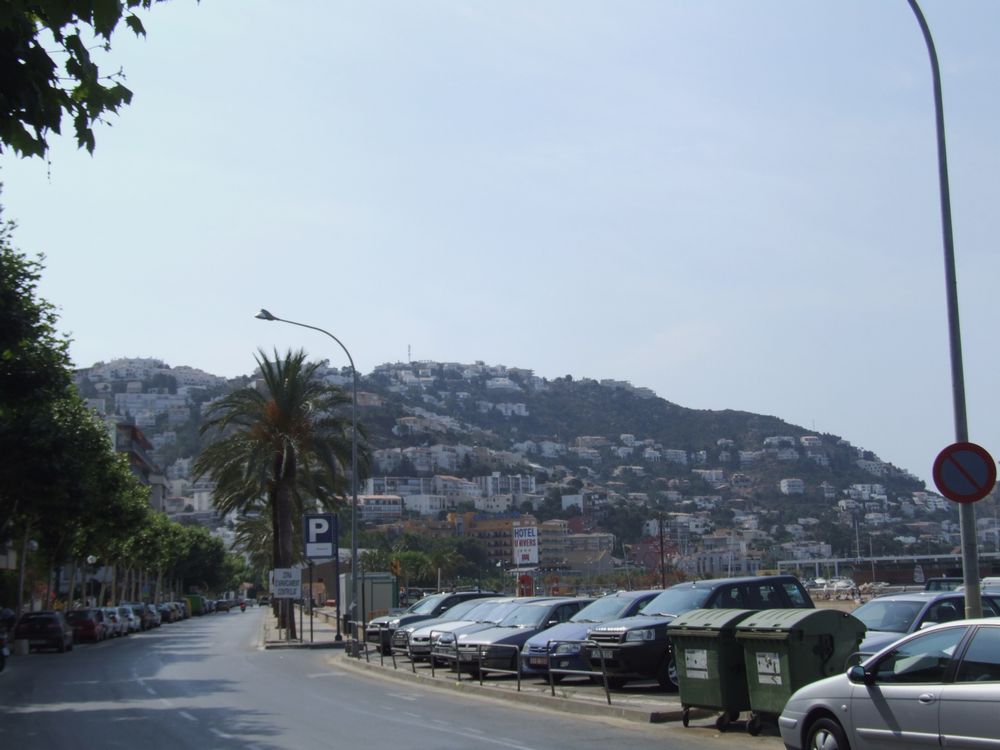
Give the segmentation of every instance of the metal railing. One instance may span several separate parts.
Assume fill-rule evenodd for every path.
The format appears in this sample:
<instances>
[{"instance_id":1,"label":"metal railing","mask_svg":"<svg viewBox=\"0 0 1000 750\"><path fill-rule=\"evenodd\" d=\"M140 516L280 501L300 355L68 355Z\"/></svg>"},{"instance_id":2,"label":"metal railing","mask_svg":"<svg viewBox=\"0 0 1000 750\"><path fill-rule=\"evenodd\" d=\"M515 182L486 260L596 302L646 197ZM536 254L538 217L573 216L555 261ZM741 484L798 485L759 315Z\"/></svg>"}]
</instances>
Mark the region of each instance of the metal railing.
<instances>
[{"instance_id":1,"label":"metal railing","mask_svg":"<svg viewBox=\"0 0 1000 750\"><path fill-rule=\"evenodd\" d=\"M521 686L520 653L520 649L517 645L499 644L476 644L477 650L477 664L478 668L479 684L483 686L483 677L485 672L507 674L512 674L516 676L517 680L517 691L520 692ZM497 667L489 667L483 665L484 654L488 655L492 652L498 651L502 652L508 650L513 650L513 662L516 668L512 669Z\"/></svg>"},{"instance_id":2,"label":"metal railing","mask_svg":"<svg viewBox=\"0 0 1000 750\"><path fill-rule=\"evenodd\" d=\"M546 660L547 676L550 687L551 695L555 696L555 674L566 675L576 675L601 678L608 705L611 705L611 697L604 653L604 649L598 648L597 642L590 640L549 640L546 645ZM584 648L596 649L601 663L601 671L572 669L553 667L552 663L554 648L560 644L579 644L580 650L576 653L583 659Z\"/></svg>"}]
</instances>

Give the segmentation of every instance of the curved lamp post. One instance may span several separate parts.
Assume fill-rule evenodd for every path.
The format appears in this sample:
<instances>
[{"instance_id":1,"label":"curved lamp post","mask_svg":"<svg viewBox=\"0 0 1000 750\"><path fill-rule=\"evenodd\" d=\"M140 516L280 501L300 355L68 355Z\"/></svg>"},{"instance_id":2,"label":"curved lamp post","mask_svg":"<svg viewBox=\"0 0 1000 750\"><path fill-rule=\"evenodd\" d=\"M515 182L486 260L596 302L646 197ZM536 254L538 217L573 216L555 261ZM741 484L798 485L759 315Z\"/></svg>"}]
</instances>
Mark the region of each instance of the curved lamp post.
<instances>
[{"instance_id":1,"label":"curved lamp post","mask_svg":"<svg viewBox=\"0 0 1000 750\"><path fill-rule=\"evenodd\" d=\"M314 330L324 334L335 341L345 353L349 361L352 372L352 462L351 483L352 487L351 538L351 578L352 600L349 605L349 612L352 622L356 621L358 592L357 587L358 558L357 541L357 511L358 501L357 478L357 372L352 356L344 344L330 332L318 327L277 317L264 308L255 317L262 320L284 322L289 324ZM340 598L338 589L338 603Z\"/></svg>"},{"instance_id":2,"label":"curved lamp post","mask_svg":"<svg viewBox=\"0 0 1000 750\"><path fill-rule=\"evenodd\" d=\"M907 1L919 25L927 47L932 72L939 174L939 179L946 285L956 442L968 442L968 432L955 263L946 150L941 77L936 50L928 24L916 0ZM974 505L962 502L959 508L966 618L982 617L982 601L980 593L978 554Z\"/></svg>"}]
</instances>

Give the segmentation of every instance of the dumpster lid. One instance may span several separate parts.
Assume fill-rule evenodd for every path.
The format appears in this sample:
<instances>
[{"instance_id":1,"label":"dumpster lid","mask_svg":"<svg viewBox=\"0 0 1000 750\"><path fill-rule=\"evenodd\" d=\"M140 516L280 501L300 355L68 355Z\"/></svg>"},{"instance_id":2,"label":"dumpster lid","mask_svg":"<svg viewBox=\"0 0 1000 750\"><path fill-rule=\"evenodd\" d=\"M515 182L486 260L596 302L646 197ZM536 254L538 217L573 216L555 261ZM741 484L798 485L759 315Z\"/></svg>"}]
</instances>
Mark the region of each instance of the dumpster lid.
<instances>
[{"instance_id":1,"label":"dumpster lid","mask_svg":"<svg viewBox=\"0 0 1000 750\"><path fill-rule=\"evenodd\" d=\"M864 632L864 625L851 614L833 609L818 608L816 609L776 609L757 611L739 623L736 628L741 635L752 633L798 632L804 635L841 632L846 627L852 630L857 628Z\"/></svg>"},{"instance_id":2,"label":"dumpster lid","mask_svg":"<svg viewBox=\"0 0 1000 750\"><path fill-rule=\"evenodd\" d=\"M754 610L740 609L695 609L681 614L669 623L667 627L669 634L678 635L685 631L700 630L698 631L712 630L716 631L733 630L737 624L749 616L755 613Z\"/></svg>"}]
</instances>

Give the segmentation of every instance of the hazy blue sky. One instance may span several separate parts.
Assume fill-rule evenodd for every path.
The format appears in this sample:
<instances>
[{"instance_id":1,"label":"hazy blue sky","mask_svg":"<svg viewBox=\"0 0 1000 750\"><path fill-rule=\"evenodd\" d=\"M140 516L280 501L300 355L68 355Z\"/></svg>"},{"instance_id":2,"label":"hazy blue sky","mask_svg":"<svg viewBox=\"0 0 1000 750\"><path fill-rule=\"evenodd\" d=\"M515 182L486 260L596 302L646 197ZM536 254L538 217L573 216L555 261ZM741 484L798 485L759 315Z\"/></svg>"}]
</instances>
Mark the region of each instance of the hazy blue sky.
<instances>
[{"instance_id":1,"label":"hazy blue sky","mask_svg":"<svg viewBox=\"0 0 1000 750\"><path fill-rule=\"evenodd\" d=\"M346 364L342 351L320 334L252 318L258 309L329 329L349 347L361 373L394 360L473 361L532 368L540 375L627 379L685 407L755 411L842 436L927 479L936 453L954 439L931 79L925 44L905 0L674 0L603 2L386 2L177 0L143 15L149 38L117 35L107 68L124 66L135 102L98 131L95 155L77 151L71 136L54 140L50 164L0 156L6 217L18 221L17 246L48 256L42 294L59 307L78 367L121 356L154 356L228 376L250 373L255 349L303 347L315 357ZM923 0L942 63L971 439L1000 455L996 287L1000 272L1000 3L989 0Z\"/></svg>"}]
</instances>

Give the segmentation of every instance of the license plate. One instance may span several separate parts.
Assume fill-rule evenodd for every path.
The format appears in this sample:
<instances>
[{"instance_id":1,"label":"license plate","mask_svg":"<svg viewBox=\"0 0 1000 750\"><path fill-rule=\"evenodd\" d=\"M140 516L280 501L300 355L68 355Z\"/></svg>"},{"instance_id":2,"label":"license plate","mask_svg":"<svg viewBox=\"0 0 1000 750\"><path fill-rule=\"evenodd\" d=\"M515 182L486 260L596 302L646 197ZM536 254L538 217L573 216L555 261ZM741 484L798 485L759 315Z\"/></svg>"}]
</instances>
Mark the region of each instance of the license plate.
<instances>
[{"instance_id":1,"label":"license plate","mask_svg":"<svg viewBox=\"0 0 1000 750\"><path fill-rule=\"evenodd\" d=\"M606 660L614 659L616 655L615 651L606 649L597 649L593 651L593 658L598 660L602 658L602 657Z\"/></svg>"},{"instance_id":2,"label":"license plate","mask_svg":"<svg viewBox=\"0 0 1000 750\"><path fill-rule=\"evenodd\" d=\"M548 662L546 657L529 657L528 661L529 665L534 666L547 666Z\"/></svg>"}]
</instances>

